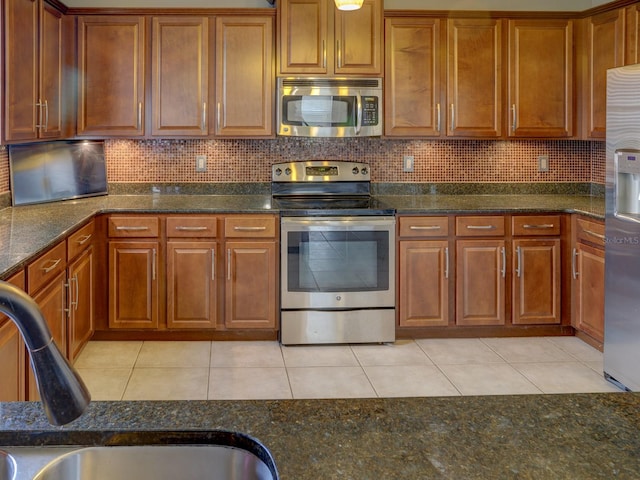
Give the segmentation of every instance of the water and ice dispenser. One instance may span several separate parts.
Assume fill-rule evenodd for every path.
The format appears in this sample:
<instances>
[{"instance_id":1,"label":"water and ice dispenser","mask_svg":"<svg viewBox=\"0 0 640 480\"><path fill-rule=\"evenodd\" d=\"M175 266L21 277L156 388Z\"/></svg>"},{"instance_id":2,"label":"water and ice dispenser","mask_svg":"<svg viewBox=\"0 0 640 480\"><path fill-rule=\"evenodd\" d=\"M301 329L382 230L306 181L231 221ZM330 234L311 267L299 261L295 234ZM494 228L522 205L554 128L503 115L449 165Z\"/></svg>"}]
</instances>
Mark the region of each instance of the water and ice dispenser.
<instances>
[{"instance_id":1,"label":"water and ice dispenser","mask_svg":"<svg viewBox=\"0 0 640 480\"><path fill-rule=\"evenodd\" d=\"M640 214L640 150L617 150L615 153L616 183L615 193L616 199L615 214Z\"/></svg>"}]
</instances>

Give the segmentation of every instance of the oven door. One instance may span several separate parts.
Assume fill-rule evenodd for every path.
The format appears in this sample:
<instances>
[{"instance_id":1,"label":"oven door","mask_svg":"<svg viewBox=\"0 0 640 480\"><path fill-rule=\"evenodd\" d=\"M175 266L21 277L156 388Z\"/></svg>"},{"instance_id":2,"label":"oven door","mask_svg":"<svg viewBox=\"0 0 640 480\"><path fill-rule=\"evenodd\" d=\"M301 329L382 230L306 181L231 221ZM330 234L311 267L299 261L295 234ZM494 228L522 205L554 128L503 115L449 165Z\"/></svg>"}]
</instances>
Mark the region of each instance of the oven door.
<instances>
[{"instance_id":1,"label":"oven door","mask_svg":"<svg viewBox=\"0 0 640 480\"><path fill-rule=\"evenodd\" d=\"M395 218L384 216L357 216L353 217L283 217L281 223L282 254L281 259L281 305L283 309L311 309L326 310L382 308L393 308L395 304Z\"/></svg>"}]
</instances>

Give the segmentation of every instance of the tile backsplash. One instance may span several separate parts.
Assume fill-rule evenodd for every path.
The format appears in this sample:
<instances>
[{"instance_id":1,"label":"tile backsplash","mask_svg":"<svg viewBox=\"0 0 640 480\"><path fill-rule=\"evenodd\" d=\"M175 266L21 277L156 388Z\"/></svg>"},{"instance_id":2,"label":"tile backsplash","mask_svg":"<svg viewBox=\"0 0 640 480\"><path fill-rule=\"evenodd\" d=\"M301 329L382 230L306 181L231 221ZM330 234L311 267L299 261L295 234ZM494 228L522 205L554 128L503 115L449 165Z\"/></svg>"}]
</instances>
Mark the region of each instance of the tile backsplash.
<instances>
[{"instance_id":1,"label":"tile backsplash","mask_svg":"<svg viewBox=\"0 0 640 480\"><path fill-rule=\"evenodd\" d=\"M368 162L371 166L373 182L441 183L456 182L476 182L480 183L585 182L605 184L605 143L573 140L549 141L437 140L397 140L376 138L344 139L277 138L264 140L161 140L105 140L105 149L108 180L113 183L270 182L270 166L276 162L310 159L338 159ZM6 147L0 147L0 194L10 191L8 153ZM207 172L199 173L195 171L195 155L207 155ZM415 160L414 173L402 172L403 155L412 155ZM538 172L537 159L538 155L549 155L549 172Z\"/></svg>"}]
</instances>

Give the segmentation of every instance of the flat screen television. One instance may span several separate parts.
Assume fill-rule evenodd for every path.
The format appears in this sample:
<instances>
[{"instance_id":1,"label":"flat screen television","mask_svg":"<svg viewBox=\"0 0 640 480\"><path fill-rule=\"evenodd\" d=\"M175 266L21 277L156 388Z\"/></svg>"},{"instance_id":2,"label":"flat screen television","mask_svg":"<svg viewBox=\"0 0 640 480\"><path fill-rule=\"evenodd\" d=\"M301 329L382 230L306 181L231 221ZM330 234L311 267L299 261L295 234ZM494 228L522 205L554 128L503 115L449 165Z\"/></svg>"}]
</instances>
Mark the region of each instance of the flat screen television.
<instances>
[{"instance_id":1,"label":"flat screen television","mask_svg":"<svg viewBox=\"0 0 640 480\"><path fill-rule=\"evenodd\" d=\"M107 194L107 179L104 152L104 143L100 141L57 141L53 142L38 143L9 146L10 173L12 201L14 205L34 204Z\"/></svg>"}]
</instances>

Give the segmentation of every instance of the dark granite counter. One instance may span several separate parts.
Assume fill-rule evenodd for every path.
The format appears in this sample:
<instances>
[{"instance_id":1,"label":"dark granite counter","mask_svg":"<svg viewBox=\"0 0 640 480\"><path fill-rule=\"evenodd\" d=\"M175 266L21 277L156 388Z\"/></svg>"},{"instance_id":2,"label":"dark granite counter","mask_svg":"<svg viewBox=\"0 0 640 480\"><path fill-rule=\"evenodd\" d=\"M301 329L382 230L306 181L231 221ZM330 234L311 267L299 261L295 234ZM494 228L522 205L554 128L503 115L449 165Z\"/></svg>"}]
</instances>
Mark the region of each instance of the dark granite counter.
<instances>
[{"instance_id":1,"label":"dark granite counter","mask_svg":"<svg viewBox=\"0 0 640 480\"><path fill-rule=\"evenodd\" d=\"M546 480L635 479L640 478L640 393L614 393L610 394L590 394L320 400L148 402L94 402L84 416L65 427L50 427L38 403L0 403L0 445L40 445L57 444L76 445L127 444L140 436L148 441L180 442L181 434L193 438L194 432L229 431L242 432L261 441L272 453L282 479L359 479L527 479Z\"/></svg>"},{"instance_id":2,"label":"dark granite counter","mask_svg":"<svg viewBox=\"0 0 640 480\"><path fill-rule=\"evenodd\" d=\"M29 261L67 235L74 229L97 213L133 212L150 213L279 213L272 203L271 195L265 194L206 195L164 194L112 195L38 205L11 207L0 210L0 277L5 277L23 267ZM576 212L602 219L604 214L604 200L600 197L581 195L444 195L386 195L376 196L377 200L400 213L412 214L514 212Z\"/></svg>"}]
</instances>

